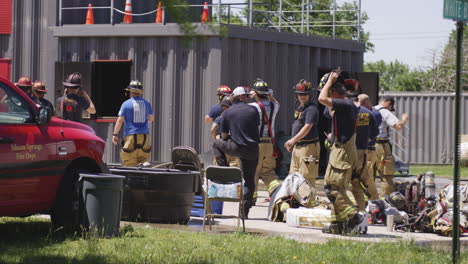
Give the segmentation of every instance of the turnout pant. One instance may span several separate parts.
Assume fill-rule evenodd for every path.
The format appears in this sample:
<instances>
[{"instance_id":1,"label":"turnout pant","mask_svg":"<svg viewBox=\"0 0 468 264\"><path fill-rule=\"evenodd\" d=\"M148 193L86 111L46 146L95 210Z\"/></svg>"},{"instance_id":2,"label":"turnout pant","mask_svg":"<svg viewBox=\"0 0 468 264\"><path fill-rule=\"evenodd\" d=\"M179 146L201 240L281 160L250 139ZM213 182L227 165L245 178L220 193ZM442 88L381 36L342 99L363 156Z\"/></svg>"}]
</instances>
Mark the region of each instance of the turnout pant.
<instances>
[{"instance_id":1,"label":"turnout pant","mask_svg":"<svg viewBox=\"0 0 468 264\"><path fill-rule=\"evenodd\" d=\"M325 177L325 193L332 204L331 221L338 221L342 222L350 219L357 213L357 209L353 204L349 197L348 198L347 190L351 180L352 173L356 165L356 158L355 135L345 143L340 143L335 140L335 142L332 146L330 152L329 164L328 164Z\"/></svg>"},{"instance_id":2,"label":"turnout pant","mask_svg":"<svg viewBox=\"0 0 468 264\"><path fill-rule=\"evenodd\" d=\"M258 158L258 153L259 149L257 145L244 146L236 144L235 142L230 139L228 140L218 139L213 142L213 150L217 164L220 166L229 166L226 155L234 156L235 157L239 157L241 162L241 169L243 173L245 190L244 195L245 205L250 208L253 204L253 194L255 187L254 181Z\"/></svg>"},{"instance_id":3,"label":"turnout pant","mask_svg":"<svg viewBox=\"0 0 468 264\"><path fill-rule=\"evenodd\" d=\"M265 184L270 195L280 184L279 179L275 172L276 166L276 161L273 155L273 145L271 142L271 138L261 138L261 142L259 145L259 150L258 163L256 168L255 177L254 181L255 183L254 200L257 196L257 192L258 184L260 177Z\"/></svg>"},{"instance_id":4,"label":"turnout pant","mask_svg":"<svg viewBox=\"0 0 468 264\"><path fill-rule=\"evenodd\" d=\"M366 206L365 191L368 195L371 200L378 199L378 195L373 177L370 177L367 167L368 151L367 149L363 150L359 149L357 151L357 159L356 168L353 174L351 183L352 185L352 193L358 207L359 211L364 211Z\"/></svg>"},{"instance_id":5,"label":"turnout pant","mask_svg":"<svg viewBox=\"0 0 468 264\"><path fill-rule=\"evenodd\" d=\"M390 195L393 191L394 187L393 186L393 178L395 171L395 161L392 152L391 144L386 140L381 140L377 139L376 148L377 157L379 161L379 164L377 169L381 178L380 191L380 195Z\"/></svg>"},{"instance_id":6,"label":"turnout pant","mask_svg":"<svg viewBox=\"0 0 468 264\"><path fill-rule=\"evenodd\" d=\"M292 152L291 162L290 167L289 174L296 172L300 173L309 183L315 189L315 184L318 173L319 162L320 152L320 143L318 142L302 145L295 145ZM310 201L307 207L311 208L317 205L315 197L311 197Z\"/></svg>"},{"instance_id":7,"label":"turnout pant","mask_svg":"<svg viewBox=\"0 0 468 264\"><path fill-rule=\"evenodd\" d=\"M122 143L122 147L120 151L120 155L122 160L122 166L127 167L134 167L149 160L151 153L151 147L150 142L149 135L141 134L137 134L135 135L129 135L125 137Z\"/></svg>"}]
</instances>

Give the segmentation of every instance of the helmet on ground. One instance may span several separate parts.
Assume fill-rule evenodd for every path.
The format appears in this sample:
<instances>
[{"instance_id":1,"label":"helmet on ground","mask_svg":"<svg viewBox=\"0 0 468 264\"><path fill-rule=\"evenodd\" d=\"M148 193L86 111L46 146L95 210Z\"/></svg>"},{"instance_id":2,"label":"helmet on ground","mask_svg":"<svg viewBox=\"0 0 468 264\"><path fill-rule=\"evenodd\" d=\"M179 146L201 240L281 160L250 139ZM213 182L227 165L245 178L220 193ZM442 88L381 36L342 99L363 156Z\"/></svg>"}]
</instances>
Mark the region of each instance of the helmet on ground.
<instances>
[{"instance_id":1,"label":"helmet on ground","mask_svg":"<svg viewBox=\"0 0 468 264\"><path fill-rule=\"evenodd\" d=\"M302 94L306 94L311 92L312 91L312 87L311 83L306 81L307 80L301 79L293 88L295 93Z\"/></svg>"},{"instance_id":2,"label":"helmet on ground","mask_svg":"<svg viewBox=\"0 0 468 264\"><path fill-rule=\"evenodd\" d=\"M81 85L81 81L82 77L81 73L77 72L76 72L69 74L65 81L63 83L64 86L69 87L80 87Z\"/></svg>"},{"instance_id":3,"label":"helmet on ground","mask_svg":"<svg viewBox=\"0 0 468 264\"><path fill-rule=\"evenodd\" d=\"M232 92L230 88L226 85L222 85L217 88L217 95L230 95Z\"/></svg>"},{"instance_id":4,"label":"helmet on ground","mask_svg":"<svg viewBox=\"0 0 468 264\"><path fill-rule=\"evenodd\" d=\"M230 96L225 96L222 100L220 104L221 106L225 106L228 107L232 106L232 98L231 100Z\"/></svg>"},{"instance_id":5,"label":"helmet on ground","mask_svg":"<svg viewBox=\"0 0 468 264\"><path fill-rule=\"evenodd\" d=\"M142 84L140 81L136 80L132 80L129 85L126 89L128 91L138 93L143 93L143 89Z\"/></svg>"},{"instance_id":6,"label":"helmet on ground","mask_svg":"<svg viewBox=\"0 0 468 264\"><path fill-rule=\"evenodd\" d=\"M253 89L256 93L261 94L272 94L272 90L268 88L270 87L269 86L264 80L257 78L254 83L253 85Z\"/></svg>"},{"instance_id":7,"label":"helmet on ground","mask_svg":"<svg viewBox=\"0 0 468 264\"><path fill-rule=\"evenodd\" d=\"M17 86L21 86L25 87L29 86L31 87L33 85L31 79L27 76L22 76L22 78L21 76L16 84Z\"/></svg>"},{"instance_id":8,"label":"helmet on ground","mask_svg":"<svg viewBox=\"0 0 468 264\"><path fill-rule=\"evenodd\" d=\"M37 92L46 92L49 90L46 88L44 83L40 81L35 81L33 85L34 90Z\"/></svg>"}]
</instances>

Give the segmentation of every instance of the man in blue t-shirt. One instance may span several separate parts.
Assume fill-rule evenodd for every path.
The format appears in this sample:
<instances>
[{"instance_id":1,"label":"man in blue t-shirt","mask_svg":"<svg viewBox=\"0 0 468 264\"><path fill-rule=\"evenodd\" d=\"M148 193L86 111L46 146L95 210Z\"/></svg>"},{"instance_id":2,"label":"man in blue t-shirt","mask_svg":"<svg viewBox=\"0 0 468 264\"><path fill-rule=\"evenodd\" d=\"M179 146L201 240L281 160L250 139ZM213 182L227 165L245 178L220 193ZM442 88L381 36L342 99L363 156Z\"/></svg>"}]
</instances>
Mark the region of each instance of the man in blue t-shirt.
<instances>
[{"instance_id":1,"label":"man in blue t-shirt","mask_svg":"<svg viewBox=\"0 0 468 264\"><path fill-rule=\"evenodd\" d=\"M332 134L333 144L330 150L330 157L325 176L325 192L332 205L331 223L329 227L323 229L324 233L340 234L359 233L359 226L367 219L363 215L358 213L358 211L349 198L346 192L350 183L352 173L356 166L355 126L358 115L358 110L352 100L346 98L346 91L343 83L336 83L339 73L334 72L330 73L327 81L318 98L320 103L330 109L330 113L333 118L333 123Z\"/></svg>"},{"instance_id":2,"label":"man in blue t-shirt","mask_svg":"<svg viewBox=\"0 0 468 264\"><path fill-rule=\"evenodd\" d=\"M222 85L217 88L218 103L212 106L209 112L205 117L205 124L208 124L214 121L218 117L222 114L223 110L221 104L220 104L225 96L229 96L232 93L230 88L226 85Z\"/></svg>"},{"instance_id":3,"label":"man in blue t-shirt","mask_svg":"<svg viewBox=\"0 0 468 264\"><path fill-rule=\"evenodd\" d=\"M151 145L150 143L148 122L153 122L154 120L153 111L150 103L141 97L143 90L141 82L135 80L130 82L130 84L126 90L129 91L130 99L127 100L122 104L118 114L118 118L114 129L112 141L116 146L119 142L118 134L123 124L124 126L124 139L121 144L122 149L120 153L122 161L122 165L126 167L134 167L141 163L147 162L150 157Z\"/></svg>"},{"instance_id":4,"label":"man in blue t-shirt","mask_svg":"<svg viewBox=\"0 0 468 264\"><path fill-rule=\"evenodd\" d=\"M228 109L224 111L222 117L220 125L221 129L221 139L216 139L212 146L216 161L219 166L229 166L226 155L239 157L241 161L241 168L243 172L245 192L244 193L244 207L243 209L244 217L247 218L250 209L253 205L253 194L255 187L254 181L256 168L258 160L259 148L259 131L258 129L260 122L258 113L255 107L251 106L246 103L250 98L248 89L244 87L237 87L233 92L233 105Z\"/></svg>"}]
</instances>

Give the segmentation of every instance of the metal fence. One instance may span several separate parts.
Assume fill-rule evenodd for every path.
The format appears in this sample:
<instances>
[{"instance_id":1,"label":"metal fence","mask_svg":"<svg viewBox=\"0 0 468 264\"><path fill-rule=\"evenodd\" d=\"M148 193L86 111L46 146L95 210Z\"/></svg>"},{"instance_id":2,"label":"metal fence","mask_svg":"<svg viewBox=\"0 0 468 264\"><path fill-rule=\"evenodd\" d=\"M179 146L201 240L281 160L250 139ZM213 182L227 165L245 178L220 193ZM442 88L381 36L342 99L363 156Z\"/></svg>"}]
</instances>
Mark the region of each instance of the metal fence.
<instances>
[{"instance_id":1,"label":"metal fence","mask_svg":"<svg viewBox=\"0 0 468 264\"><path fill-rule=\"evenodd\" d=\"M411 163L422 164L449 164L453 162L453 141L455 125L454 120L455 113L454 107L455 97L453 93L429 93L391 92L384 95L392 95L395 99L395 105L397 116L400 118L402 113L408 113L410 117L407 126L410 130L404 131L407 142L398 142L404 145L403 149L394 148L395 155L405 157L403 161ZM462 97L462 119L461 134L468 134L468 120L466 114L468 110L468 93L464 93Z\"/></svg>"}]
</instances>

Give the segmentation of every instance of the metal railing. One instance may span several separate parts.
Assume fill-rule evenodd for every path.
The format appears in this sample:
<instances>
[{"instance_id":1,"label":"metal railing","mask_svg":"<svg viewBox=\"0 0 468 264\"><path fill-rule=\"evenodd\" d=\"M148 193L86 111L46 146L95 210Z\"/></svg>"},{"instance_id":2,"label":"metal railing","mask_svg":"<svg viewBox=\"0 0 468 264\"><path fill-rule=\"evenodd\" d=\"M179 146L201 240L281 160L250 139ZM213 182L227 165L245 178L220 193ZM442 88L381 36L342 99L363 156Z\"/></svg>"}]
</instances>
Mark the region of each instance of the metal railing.
<instances>
[{"instance_id":1,"label":"metal railing","mask_svg":"<svg viewBox=\"0 0 468 264\"><path fill-rule=\"evenodd\" d=\"M396 163L401 162L399 171L403 174L409 173L410 154L409 149L410 151L410 128L405 125L401 130L397 130L391 127L391 135L390 137L392 145L392 150ZM399 164L396 164L398 168ZM401 168L402 165L405 168Z\"/></svg>"},{"instance_id":2,"label":"metal railing","mask_svg":"<svg viewBox=\"0 0 468 264\"><path fill-rule=\"evenodd\" d=\"M279 31L288 31L310 35L314 33L313 29L324 28L332 28L331 37L335 39L337 28L342 27L351 27L356 28L356 39L360 41L361 29L361 0L358 0L358 7L355 9L343 9L338 6L334 0L330 6L321 6L313 0L301 0L301 4L296 5L285 0L278 0L278 8L273 8L271 2L259 3L253 3L253 0L248 0L247 3L224 3L220 0L216 3L208 5L212 10L212 18L213 22L221 24L229 24L253 27L273 29ZM113 25L116 23L114 15L116 12L126 14L125 11L120 9L115 6L114 0L110 0L110 6L102 6L90 7L93 9L108 9L110 19L109 23ZM63 26L63 13L75 10L88 9L88 6L80 7L63 7L64 0L59 0L59 26ZM355 13L356 20L345 20L337 19L337 14L346 12ZM331 19L325 20L314 19L312 15L320 13L331 14ZM146 16L154 13L158 10L157 9L144 13L132 13L131 16ZM204 7L204 5L177 5L174 7L187 8L197 8ZM155 3L151 2L152 6Z\"/></svg>"}]
</instances>

